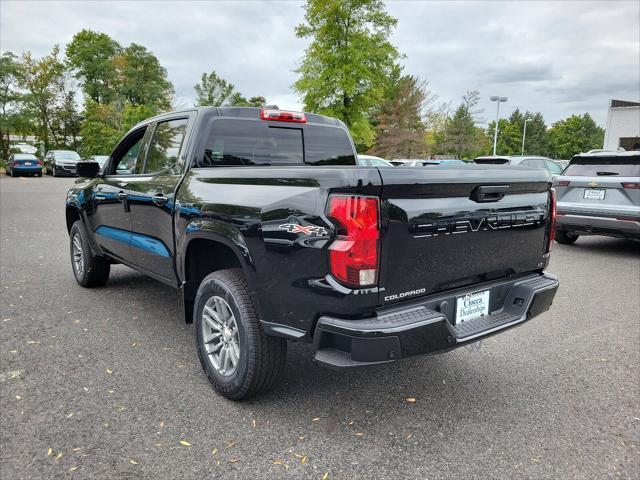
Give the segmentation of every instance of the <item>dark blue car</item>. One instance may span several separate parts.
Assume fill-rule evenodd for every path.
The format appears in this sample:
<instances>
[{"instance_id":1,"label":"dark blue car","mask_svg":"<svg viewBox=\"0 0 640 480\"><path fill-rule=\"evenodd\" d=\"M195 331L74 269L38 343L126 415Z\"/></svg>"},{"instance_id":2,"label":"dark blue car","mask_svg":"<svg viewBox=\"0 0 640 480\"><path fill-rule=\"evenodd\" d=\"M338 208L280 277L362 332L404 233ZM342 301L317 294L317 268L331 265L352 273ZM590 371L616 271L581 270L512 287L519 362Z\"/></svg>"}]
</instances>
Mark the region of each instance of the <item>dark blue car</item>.
<instances>
[{"instance_id":1,"label":"dark blue car","mask_svg":"<svg viewBox=\"0 0 640 480\"><path fill-rule=\"evenodd\" d=\"M20 174L26 174L42 176L43 163L34 154L27 154L17 153L11 155L7 163L7 168L9 176L16 176Z\"/></svg>"}]
</instances>

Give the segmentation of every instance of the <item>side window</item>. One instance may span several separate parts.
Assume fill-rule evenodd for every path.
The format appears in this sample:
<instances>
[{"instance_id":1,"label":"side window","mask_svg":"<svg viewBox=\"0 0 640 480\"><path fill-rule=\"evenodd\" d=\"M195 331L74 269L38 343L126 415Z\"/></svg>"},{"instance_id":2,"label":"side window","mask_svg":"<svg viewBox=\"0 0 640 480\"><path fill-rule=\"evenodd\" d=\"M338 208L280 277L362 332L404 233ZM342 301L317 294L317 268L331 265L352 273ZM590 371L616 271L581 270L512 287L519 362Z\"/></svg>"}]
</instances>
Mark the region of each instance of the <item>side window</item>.
<instances>
[{"instance_id":1,"label":"side window","mask_svg":"<svg viewBox=\"0 0 640 480\"><path fill-rule=\"evenodd\" d=\"M159 122L157 125L150 143L144 173L154 173L164 170L173 166L178 162L178 158L185 135L188 119L178 119L169 121Z\"/></svg>"},{"instance_id":2,"label":"side window","mask_svg":"<svg viewBox=\"0 0 640 480\"><path fill-rule=\"evenodd\" d=\"M116 147L113 156L113 160L109 174L125 175L129 175L138 173L142 173L144 158L144 139L146 131L146 127L138 130L125 139L121 144Z\"/></svg>"},{"instance_id":3,"label":"side window","mask_svg":"<svg viewBox=\"0 0 640 480\"><path fill-rule=\"evenodd\" d=\"M549 160L545 160L545 164L547 165L547 169L553 174L558 174L562 173L563 169L563 168L554 162Z\"/></svg>"}]
</instances>

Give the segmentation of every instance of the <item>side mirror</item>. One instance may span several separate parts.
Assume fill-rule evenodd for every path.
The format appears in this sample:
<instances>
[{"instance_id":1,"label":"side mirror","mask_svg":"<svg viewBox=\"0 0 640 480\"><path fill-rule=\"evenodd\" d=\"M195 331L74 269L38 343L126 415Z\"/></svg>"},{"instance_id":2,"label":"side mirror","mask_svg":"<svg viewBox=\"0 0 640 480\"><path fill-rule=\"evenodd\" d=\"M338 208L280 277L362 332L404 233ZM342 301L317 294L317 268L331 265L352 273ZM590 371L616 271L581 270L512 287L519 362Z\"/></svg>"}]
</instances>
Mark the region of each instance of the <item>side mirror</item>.
<instances>
[{"instance_id":1,"label":"side mirror","mask_svg":"<svg viewBox=\"0 0 640 480\"><path fill-rule=\"evenodd\" d=\"M98 174L100 170L100 166L98 162L86 161L81 161L76 163L76 170L79 177L86 178L95 178Z\"/></svg>"}]
</instances>

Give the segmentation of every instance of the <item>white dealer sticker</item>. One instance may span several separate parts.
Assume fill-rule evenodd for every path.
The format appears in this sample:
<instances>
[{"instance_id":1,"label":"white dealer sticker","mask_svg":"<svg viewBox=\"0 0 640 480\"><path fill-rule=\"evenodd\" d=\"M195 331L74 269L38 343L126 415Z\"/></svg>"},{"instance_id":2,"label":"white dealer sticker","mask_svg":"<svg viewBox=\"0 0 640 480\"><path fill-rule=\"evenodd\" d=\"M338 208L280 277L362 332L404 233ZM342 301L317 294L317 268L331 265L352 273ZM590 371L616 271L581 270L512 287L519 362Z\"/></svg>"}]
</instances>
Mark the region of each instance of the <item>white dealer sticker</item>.
<instances>
[{"instance_id":1,"label":"white dealer sticker","mask_svg":"<svg viewBox=\"0 0 640 480\"><path fill-rule=\"evenodd\" d=\"M489 308L489 303L490 291L486 289L485 291L477 292L458 297L456 301L456 324L488 314Z\"/></svg>"}]
</instances>

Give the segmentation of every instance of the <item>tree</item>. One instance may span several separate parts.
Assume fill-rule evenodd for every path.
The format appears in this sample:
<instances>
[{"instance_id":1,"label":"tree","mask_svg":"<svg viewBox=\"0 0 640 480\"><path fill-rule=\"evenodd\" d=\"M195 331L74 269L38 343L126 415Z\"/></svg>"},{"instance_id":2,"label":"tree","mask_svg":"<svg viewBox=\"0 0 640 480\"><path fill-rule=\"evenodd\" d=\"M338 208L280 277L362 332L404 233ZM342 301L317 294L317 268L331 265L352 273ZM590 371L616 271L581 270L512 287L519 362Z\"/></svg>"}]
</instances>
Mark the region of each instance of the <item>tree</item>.
<instances>
[{"instance_id":1,"label":"tree","mask_svg":"<svg viewBox=\"0 0 640 480\"><path fill-rule=\"evenodd\" d=\"M310 38L311 42L305 51L305 55L296 71L301 76L292 87L302 95L305 109L338 117L349 127L356 144L372 145L375 135L368 116L382 101L391 75L399 69L396 63L400 56L395 46L387 39L398 21L385 12L382 0L306 0L305 22L296 27L296 35L300 38Z\"/></svg>"},{"instance_id":2,"label":"tree","mask_svg":"<svg viewBox=\"0 0 640 480\"><path fill-rule=\"evenodd\" d=\"M60 48L56 45L53 49L51 54L38 60L34 59L29 52L23 54L24 77L24 84L26 92L26 98L25 107L26 113L32 116L34 125L34 133L37 139L42 142L46 150L66 139L61 138L61 133L54 122L58 106L60 92L64 91L64 78L65 66L60 57Z\"/></svg>"},{"instance_id":3,"label":"tree","mask_svg":"<svg viewBox=\"0 0 640 480\"><path fill-rule=\"evenodd\" d=\"M114 100L116 93L116 66L113 61L116 54L121 51L121 46L107 34L84 29L75 35L66 48L66 55L69 66L76 70L76 78L82 81L84 93L90 100L100 103L107 103Z\"/></svg>"},{"instance_id":4,"label":"tree","mask_svg":"<svg viewBox=\"0 0 640 480\"><path fill-rule=\"evenodd\" d=\"M202 74L200 82L194 86L196 97L196 106L220 106L229 104L233 104L242 99L241 95L236 91L234 85L217 75L215 71Z\"/></svg>"},{"instance_id":5,"label":"tree","mask_svg":"<svg viewBox=\"0 0 640 480\"><path fill-rule=\"evenodd\" d=\"M453 153L460 158L470 158L478 149L479 139L482 135L481 130L476 127L474 116L481 112L476 109L479 99L479 93L475 91L467 91L463 97L463 100L447 123L446 153Z\"/></svg>"},{"instance_id":6,"label":"tree","mask_svg":"<svg viewBox=\"0 0 640 480\"><path fill-rule=\"evenodd\" d=\"M587 151L596 148L602 148L604 140L604 129L598 126L587 112L583 115L573 115L566 119L554 123L549 132L550 153L554 158L569 159L575 154Z\"/></svg>"},{"instance_id":7,"label":"tree","mask_svg":"<svg viewBox=\"0 0 640 480\"><path fill-rule=\"evenodd\" d=\"M10 134L18 131L24 128L26 120L22 113L25 96L20 90L20 86L24 79L24 74L22 66L17 56L10 52L4 52L0 58L0 158L5 160L9 157L10 139Z\"/></svg>"},{"instance_id":8,"label":"tree","mask_svg":"<svg viewBox=\"0 0 640 480\"><path fill-rule=\"evenodd\" d=\"M426 104L434 97L427 92L426 83L413 76L402 76L390 90L389 97L384 101L376 118L376 142L370 153L389 158L413 158L424 153L425 149L425 124L423 118Z\"/></svg>"},{"instance_id":9,"label":"tree","mask_svg":"<svg viewBox=\"0 0 640 480\"><path fill-rule=\"evenodd\" d=\"M132 105L143 105L154 106L161 110L169 110L171 103L171 97L173 93L173 86L167 78L167 73L165 68L161 66L159 61L154 54L141 45L133 43L116 55L113 61L117 68L118 88L119 94Z\"/></svg>"}]
</instances>

